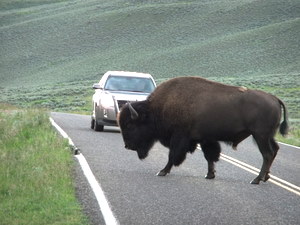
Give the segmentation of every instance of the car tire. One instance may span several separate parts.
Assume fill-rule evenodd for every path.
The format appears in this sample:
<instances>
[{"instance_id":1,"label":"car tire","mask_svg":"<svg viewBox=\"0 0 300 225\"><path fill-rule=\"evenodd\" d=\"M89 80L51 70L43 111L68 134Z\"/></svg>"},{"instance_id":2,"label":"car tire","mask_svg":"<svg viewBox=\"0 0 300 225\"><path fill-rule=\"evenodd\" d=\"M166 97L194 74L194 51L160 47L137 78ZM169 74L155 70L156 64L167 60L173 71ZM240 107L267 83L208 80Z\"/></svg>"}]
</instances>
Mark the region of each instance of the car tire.
<instances>
[{"instance_id":1,"label":"car tire","mask_svg":"<svg viewBox=\"0 0 300 225\"><path fill-rule=\"evenodd\" d=\"M91 121L91 129L94 129L95 123L95 119L92 118Z\"/></svg>"},{"instance_id":2,"label":"car tire","mask_svg":"<svg viewBox=\"0 0 300 225\"><path fill-rule=\"evenodd\" d=\"M97 131L103 131L104 130L104 126L99 124L98 124L96 120L94 120L94 130Z\"/></svg>"}]
</instances>

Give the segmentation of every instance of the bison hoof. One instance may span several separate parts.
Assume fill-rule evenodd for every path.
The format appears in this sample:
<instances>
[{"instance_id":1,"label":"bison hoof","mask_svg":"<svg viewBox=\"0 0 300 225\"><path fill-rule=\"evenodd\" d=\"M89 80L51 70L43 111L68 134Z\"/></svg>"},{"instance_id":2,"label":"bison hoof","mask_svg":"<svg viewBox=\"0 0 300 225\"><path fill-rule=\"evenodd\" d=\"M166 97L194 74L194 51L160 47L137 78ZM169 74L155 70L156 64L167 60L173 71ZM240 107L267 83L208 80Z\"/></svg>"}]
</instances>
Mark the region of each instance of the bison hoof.
<instances>
[{"instance_id":1,"label":"bison hoof","mask_svg":"<svg viewBox=\"0 0 300 225\"><path fill-rule=\"evenodd\" d=\"M205 179L214 179L215 178L215 174L213 173L208 173L205 177Z\"/></svg>"},{"instance_id":2,"label":"bison hoof","mask_svg":"<svg viewBox=\"0 0 300 225\"><path fill-rule=\"evenodd\" d=\"M253 184L257 184L258 185L261 179L259 178L261 177L258 177L256 178L249 183Z\"/></svg>"},{"instance_id":3,"label":"bison hoof","mask_svg":"<svg viewBox=\"0 0 300 225\"><path fill-rule=\"evenodd\" d=\"M155 175L160 176L165 176L169 173L164 171L160 171Z\"/></svg>"},{"instance_id":4,"label":"bison hoof","mask_svg":"<svg viewBox=\"0 0 300 225\"><path fill-rule=\"evenodd\" d=\"M266 176L265 174L264 182L266 182L270 177L270 175L268 173Z\"/></svg>"}]
</instances>

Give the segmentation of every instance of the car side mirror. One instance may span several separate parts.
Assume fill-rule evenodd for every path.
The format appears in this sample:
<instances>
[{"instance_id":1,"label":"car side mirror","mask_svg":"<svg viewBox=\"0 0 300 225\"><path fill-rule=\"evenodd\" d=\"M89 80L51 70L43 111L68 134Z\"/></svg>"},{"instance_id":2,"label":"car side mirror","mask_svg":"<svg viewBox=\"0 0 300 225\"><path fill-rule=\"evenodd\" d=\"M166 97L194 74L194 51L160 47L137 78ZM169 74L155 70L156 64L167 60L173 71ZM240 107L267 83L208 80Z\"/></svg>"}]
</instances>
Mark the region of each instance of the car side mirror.
<instances>
[{"instance_id":1,"label":"car side mirror","mask_svg":"<svg viewBox=\"0 0 300 225\"><path fill-rule=\"evenodd\" d=\"M93 84L92 88L95 89L102 89L100 85L101 84L96 83L94 84Z\"/></svg>"}]
</instances>

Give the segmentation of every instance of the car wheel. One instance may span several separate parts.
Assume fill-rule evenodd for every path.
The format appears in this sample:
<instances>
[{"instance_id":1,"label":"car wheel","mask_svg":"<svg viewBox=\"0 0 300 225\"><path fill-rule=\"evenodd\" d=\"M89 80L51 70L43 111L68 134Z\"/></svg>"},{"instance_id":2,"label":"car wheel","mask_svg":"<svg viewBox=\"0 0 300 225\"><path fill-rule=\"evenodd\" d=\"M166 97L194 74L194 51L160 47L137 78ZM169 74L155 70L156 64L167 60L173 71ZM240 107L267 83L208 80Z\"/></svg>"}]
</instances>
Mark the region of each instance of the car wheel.
<instances>
[{"instance_id":1,"label":"car wheel","mask_svg":"<svg viewBox=\"0 0 300 225\"><path fill-rule=\"evenodd\" d=\"M94 130L97 131L103 131L104 130L104 126L99 124L98 124L96 120L94 120Z\"/></svg>"},{"instance_id":2,"label":"car wheel","mask_svg":"<svg viewBox=\"0 0 300 225\"><path fill-rule=\"evenodd\" d=\"M95 123L95 119L92 118L91 121L91 129L94 129Z\"/></svg>"}]
</instances>

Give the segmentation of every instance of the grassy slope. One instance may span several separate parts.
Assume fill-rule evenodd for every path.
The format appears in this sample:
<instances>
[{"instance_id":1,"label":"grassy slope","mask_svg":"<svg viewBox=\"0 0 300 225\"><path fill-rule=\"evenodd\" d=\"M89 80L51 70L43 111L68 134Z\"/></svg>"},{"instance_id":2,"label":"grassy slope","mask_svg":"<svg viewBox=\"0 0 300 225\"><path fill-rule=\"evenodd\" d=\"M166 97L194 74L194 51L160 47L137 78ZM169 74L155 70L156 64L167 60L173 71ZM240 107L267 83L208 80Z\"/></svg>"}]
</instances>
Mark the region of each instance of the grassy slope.
<instances>
[{"instance_id":1,"label":"grassy slope","mask_svg":"<svg viewBox=\"0 0 300 225\"><path fill-rule=\"evenodd\" d=\"M24 86L47 84L53 85L58 82L64 82L89 79L98 79L103 72L112 69L141 71L150 72L157 78L191 74L205 76L251 76L278 73L298 73L300 69L299 36L300 34L299 1L211 1L160 1L97 1L93 0L83 1L74 0L28 7L17 9L2 10L0 31L1 37L1 73L0 77L1 87Z\"/></svg>"},{"instance_id":2,"label":"grassy slope","mask_svg":"<svg viewBox=\"0 0 300 225\"><path fill-rule=\"evenodd\" d=\"M106 70L131 70L151 73L158 82L171 77L186 75L198 75L231 84L237 84L262 89L277 95L287 103L291 119L299 124L300 114L299 98L300 90L300 4L298 0L262 0L258 1L250 0L236 1L180 0L84 0L0 0L0 100L24 106L42 106L57 110L73 110L89 111L92 92L89 88Z\"/></svg>"},{"instance_id":3,"label":"grassy slope","mask_svg":"<svg viewBox=\"0 0 300 225\"><path fill-rule=\"evenodd\" d=\"M81 208L76 199L72 175L71 177L73 164L70 151L66 142L56 134L50 124L48 115L45 111L31 110L22 111L0 104L0 181L0 224L20 225L21 224L61 224L63 225L88 224L86 219L81 212Z\"/></svg>"}]
</instances>

